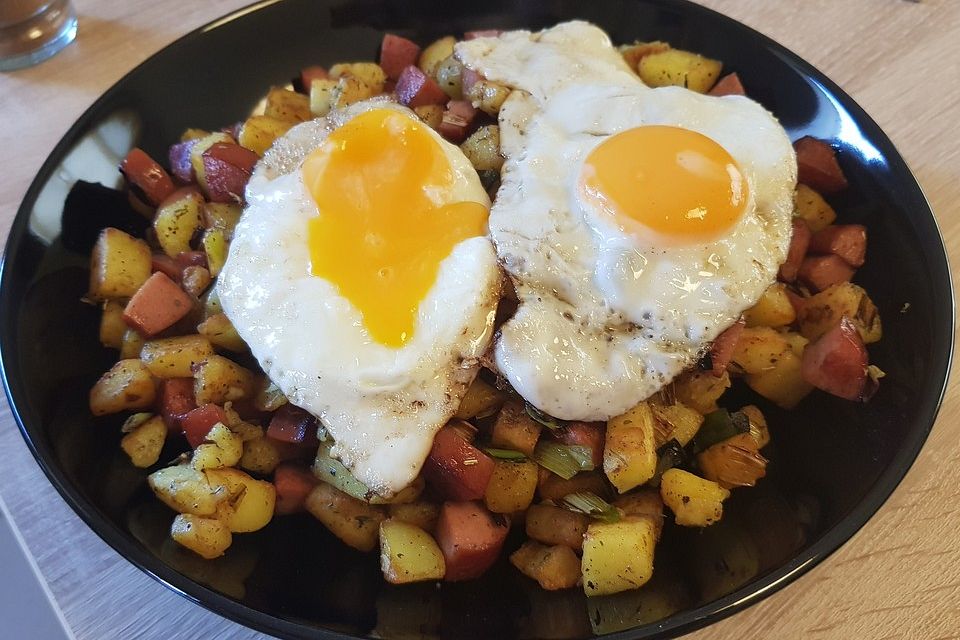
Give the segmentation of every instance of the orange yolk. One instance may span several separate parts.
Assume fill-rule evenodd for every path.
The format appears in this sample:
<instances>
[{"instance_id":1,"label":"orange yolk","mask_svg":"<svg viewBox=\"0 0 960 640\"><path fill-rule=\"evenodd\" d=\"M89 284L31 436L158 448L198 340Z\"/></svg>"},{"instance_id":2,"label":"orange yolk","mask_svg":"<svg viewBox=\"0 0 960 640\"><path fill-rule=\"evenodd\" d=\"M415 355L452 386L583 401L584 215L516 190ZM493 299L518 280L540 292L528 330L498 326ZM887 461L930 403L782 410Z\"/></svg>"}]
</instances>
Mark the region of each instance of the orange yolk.
<instances>
[{"instance_id":1,"label":"orange yolk","mask_svg":"<svg viewBox=\"0 0 960 640\"><path fill-rule=\"evenodd\" d=\"M679 127L652 125L627 130L610 137L595 148L587 157L581 177L581 186L586 196L614 215L623 230L641 227L640 231L660 244L687 244L715 239L731 228L743 214L748 198L748 184L735 161L725 149L707 136Z\"/></svg>"},{"instance_id":2,"label":"orange yolk","mask_svg":"<svg viewBox=\"0 0 960 640\"><path fill-rule=\"evenodd\" d=\"M362 113L331 134L322 146L312 152L302 164L303 182L317 204L319 215L308 222L308 239L312 274L330 281L362 313L364 325L373 339L386 346L399 347L412 338L418 307L436 280L440 263L450 254L455 245L465 239L486 234L488 207L475 202L435 203L428 194L446 199L454 184L454 172L441 145L420 122L390 109L377 109Z\"/></svg>"}]
</instances>

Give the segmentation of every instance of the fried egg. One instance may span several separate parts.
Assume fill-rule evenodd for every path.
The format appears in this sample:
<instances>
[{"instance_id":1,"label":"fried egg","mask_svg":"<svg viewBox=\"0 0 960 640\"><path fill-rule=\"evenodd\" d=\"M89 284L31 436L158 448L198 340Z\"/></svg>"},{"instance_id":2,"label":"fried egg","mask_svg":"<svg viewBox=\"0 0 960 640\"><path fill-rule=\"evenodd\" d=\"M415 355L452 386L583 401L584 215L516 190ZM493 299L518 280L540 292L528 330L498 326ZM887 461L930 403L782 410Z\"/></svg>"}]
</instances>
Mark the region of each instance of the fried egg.
<instances>
[{"instance_id":1,"label":"fried egg","mask_svg":"<svg viewBox=\"0 0 960 640\"><path fill-rule=\"evenodd\" d=\"M247 187L247 206L234 234L229 256L217 283L224 310L264 370L292 402L318 417L336 442L332 451L370 491L385 497L394 494L415 479L431 447L434 433L454 414L490 343L501 277L486 225L490 201L473 167L462 153L417 119L411 111L385 100L371 100L293 128L263 157Z\"/></svg>"},{"instance_id":2,"label":"fried egg","mask_svg":"<svg viewBox=\"0 0 960 640\"><path fill-rule=\"evenodd\" d=\"M525 399L549 415L570 420L604 420L622 413L658 390L699 359L711 341L755 302L774 279L789 244L797 163L788 136L773 115L756 102L742 96L712 97L677 87L649 88L631 71L603 31L585 22L569 22L538 33L515 31L459 43L455 55L465 66L513 90L500 110L501 148L506 160L488 224L500 261L514 283L520 303L516 314L502 327L494 348L495 365Z\"/></svg>"}]
</instances>

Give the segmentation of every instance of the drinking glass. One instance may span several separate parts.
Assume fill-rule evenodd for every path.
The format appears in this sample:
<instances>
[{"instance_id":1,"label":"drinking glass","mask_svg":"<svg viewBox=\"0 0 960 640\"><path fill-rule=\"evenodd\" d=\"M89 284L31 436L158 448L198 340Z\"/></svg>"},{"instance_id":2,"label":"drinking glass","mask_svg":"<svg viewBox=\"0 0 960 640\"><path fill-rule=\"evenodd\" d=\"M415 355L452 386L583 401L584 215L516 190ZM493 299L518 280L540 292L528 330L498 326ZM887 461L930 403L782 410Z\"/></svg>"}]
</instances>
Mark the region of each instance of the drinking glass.
<instances>
[{"instance_id":1,"label":"drinking glass","mask_svg":"<svg viewBox=\"0 0 960 640\"><path fill-rule=\"evenodd\" d=\"M76 13L70 0L0 0L0 71L8 71L32 65L48 58L58 52L73 40L76 34L77 24Z\"/></svg>"}]
</instances>

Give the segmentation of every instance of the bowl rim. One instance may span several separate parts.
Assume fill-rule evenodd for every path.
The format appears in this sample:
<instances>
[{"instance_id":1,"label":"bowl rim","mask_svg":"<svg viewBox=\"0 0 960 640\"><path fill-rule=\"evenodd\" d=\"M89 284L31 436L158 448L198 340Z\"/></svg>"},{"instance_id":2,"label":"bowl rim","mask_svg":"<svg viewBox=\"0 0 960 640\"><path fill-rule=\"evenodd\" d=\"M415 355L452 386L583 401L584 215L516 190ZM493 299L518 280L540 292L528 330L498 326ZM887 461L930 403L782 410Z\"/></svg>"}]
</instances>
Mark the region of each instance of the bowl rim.
<instances>
[{"instance_id":1,"label":"bowl rim","mask_svg":"<svg viewBox=\"0 0 960 640\"><path fill-rule=\"evenodd\" d=\"M925 424L919 437L898 450L861 501L836 525L822 533L819 539L786 563L742 587L718 599L652 623L602 636L614 640L631 640L656 631L658 637L676 637L724 619L760 601L799 578L850 540L879 510L913 466L934 425L947 389L956 345L951 338L948 349L934 364L942 379L941 389L930 389L922 399L920 421ZM65 502L95 534L124 559L167 588L203 608L249 628L287 638L355 638L332 630L303 625L292 619L269 614L232 599L176 571L146 551L126 532L100 516L97 507L83 496L56 465L49 464L30 434L15 398L23 394L22 384L9 375L15 365L6 358L14 349L9 312L0 313L0 374L11 413L34 459ZM818 84L844 108L868 137L876 141L879 150L898 179L906 176L906 187L914 191L915 213L929 218L935 237L928 238L936 250L927 254L927 271L943 270L948 294L949 320L942 326L943 317L935 317L933 328L953 337L956 327L956 301L949 260L940 226L923 190L896 147L875 121L842 89L811 64L776 41L740 21L689 0L635 0L655 7L672 8L738 30ZM128 71L85 109L52 149L31 182L15 214L0 262L0 309L11 309L9 267L14 263L28 225L30 210L50 174L100 110L140 70L158 57L213 30L286 0L260 0L225 14L177 38Z\"/></svg>"}]
</instances>

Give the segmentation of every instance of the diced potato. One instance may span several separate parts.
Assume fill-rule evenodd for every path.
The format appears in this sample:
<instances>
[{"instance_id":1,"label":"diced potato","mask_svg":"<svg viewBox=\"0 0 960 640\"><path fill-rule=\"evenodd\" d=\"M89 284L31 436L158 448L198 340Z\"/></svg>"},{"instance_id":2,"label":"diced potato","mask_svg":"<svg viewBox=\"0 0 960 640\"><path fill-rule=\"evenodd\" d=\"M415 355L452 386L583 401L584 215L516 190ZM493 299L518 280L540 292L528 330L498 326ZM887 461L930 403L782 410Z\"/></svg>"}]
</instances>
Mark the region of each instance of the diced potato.
<instances>
[{"instance_id":1,"label":"diced potato","mask_svg":"<svg viewBox=\"0 0 960 640\"><path fill-rule=\"evenodd\" d=\"M740 338L735 347L731 360L739 369L748 374L755 374L773 369L783 355L792 354L792 349L782 334L768 327L748 327L743 330Z\"/></svg>"},{"instance_id":2,"label":"diced potato","mask_svg":"<svg viewBox=\"0 0 960 640\"><path fill-rule=\"evenodd\" d=\"M528 460L520 462L503 460L495 460L494 471L486 488L485 501L487 508L494 513L511 513L524 510L531 504L538 484L538 467L536 463Z\"/></svg>"},{"instance_id":3,"label":"diced potato","mask_svg":"<svg viewBox=\"0 0 960 640\"><path fill-rule=\"evenodd\" d=\"M461 149L477 171L490 170L499 171L504 161L503 157L500 152L500 140L499 127L495 125L487 125L479 128L461 144Z\"/></svg>"},{"instance_id":4,"label":"diced potato","mask_svg":"<svg viewBox=\"0 0 960 640\"><path fill-rule=\"evenodd\" d=\"M271 146L276 139L286 133L293 126L289 122L265 115L255 115L247 119L241 127L238 136L238 143L242 146L261 155Z\"/></svg>"},{"instance_id":5,"label":"diced potato","mask_svg":"<svg viewBox=\"0 0 960 640\"><path fill-rule=\"evenodd\" d=\"M386 79L386 74L378 64L370 62L357 62L355 63L342 63L333 65L329 71L329 77L333 79L338 80L345 76L351 76L364 83L371 93L370 95L375 95L383 92Z\"/></svg>"},{"instance_id":6,"label":"diced potato","mask_svg":"<svg viewBox=\"0 0 960 640\"><path fill-rule=\"evenodd\" d=\"M217 516L233 533L257 531L267 525L273 517L276 495L276 490L272 483L255 479L242 471L231 468L208 469L204 472L210 485L216 491L225 491L227 495L217 506Z\"/></svg>"},{"instance_id":7,"label":"diced potato","mask_svg":"<svg viewBox=\"0 0 960 640\"><path fill-rule=\"evenodd\" d=\"M202 227L203 198L198 191L189 189L179 192L163 203L157 210L153 223L153 227L156 233L157 240L162 250L169 256L176 258L180 253L192 250L190 244L195 232Z\"/></svg>"},{"instance_id":8,"label":"diced potato","mask_svg":"<svg viewBox=\"0 0 960 640\"><path fill-rule=\"evenodd\" d=\"M392 496L386 497L375 495L371 495L368 501L372 504L386 505L393 504L413 503L419 499L426 486L425 480L420 475L412 481L412 482Z\"/></svg>"},{"instance_id":9,"label":"diced potato","mask_svg":"<svg viewBox=\"0 0 960 640\"><path fill-rule=\"evenodd\" d=\"M228 527L217 519L204 518L191 514L178 514L174 520L171 529L171 537L179 544L187 548L208 560L222 556L232 542L232 535Z\"/></svg>"},{"instance_id":10,"label":"diced potato","mask_svg":"<svg viewBox=\"0 0 960 640\"><path fill-rule=\"evenodd\" d=\"M207 135L197 141L190 150L190 161L195 173L198 184L202 185L206 184L206 178L205 169L203 161L203 153L213 145L219 143L234 143L233 139L229 134L221 132L215 132Z\"/></svg>"},{"instance_id":11,"label":"diced potato","mask_svg":"<svg viewBox=\"0 0 960 640\"><path fill-rule=\"evenodd\" d=\"M121 448L130 458L133 465L139 468L145 468L151 466L157 462L163 447L168 429L159 415L145 421L124 436L121 441Z\"/></svg>"},{"instance_id":12,"label":"diced potato","mask_svg":"<svg viewBox=\"0 0 960 640\"><path fill-rule=\"evenodd\" d=\"M720 520L723 512L722 502L730 496L729 491L716 483L680 469L674 468L664 472L661 480L660 491L664 504L674 512L676 524L687 526L706 527Z\"/></svg>"},{"instance_id":13,"label":"diced potato","mask_svg":"<svg viewBox=\"0 0 960 640\"><path fill-rule=\"evenodd\" d=\"M462 99L462 76L463 66L452 54L437 65L435 76L437 83L446 94L453 100L458 100Z\"/></svg>"},{"instance_id":14,"label":"diced potato","mask_svg":"<svg viewBox=\"0 0 960 640\"><path fill-rule=\"evenodd\" d=\"M186 142L192 140L199 139L209 135L210 132L206 130L197 128L186 128L182 133L180 137L180 142Z\"/></svg>"},{"instance_id":15,"label":"diced potato","mask_svg":"<svg viewBox=\"0 0 960 640\"><path fill-rule=\"evenodd\" d=\"M145 341L140 354L141 359L151 373L158 378L188 378L193 376L193 367L213 355L214 351L210 341L205 337L197 334Z\"/></svg>"},{"instance_id":16,"label":"diced potato","mask_svg":"<svg viewBox=\"0 0 960 640\"><path fill-rule=\"evenodd\" d=\"M599 469L592 471L580 472L569 479L565 479L545 469L541 469L538 481L538 494L542 500L559 500L572 493L583 492L593 493L603 498L610 497L611 491L606 475Z\"/></svg>"},{"instance_id":17,"label":"diced potato","mask_svg":"<svg viewBox=\"0 0 960 640\"><path fill-rule=\"evenodd\" d=\"M654 445L658 448L668 440L676 439L682 446L686 446L699 430L702 425L704 418L702 414L678 401L671 405L665 405L651 404L651 409L657 422L668 427L664 429L657 429L656 433L668 432L669 436L660 441L658 437Z\"/></svg>"},{"instance_id":18,"label":"diced potato","mask_svg":"<svg viewBox=\"0 0 960 640\"><path fill-rule=\"evenodd\" d=\"M528 415L522 400L513 399L504 404L492 429L491 440L493 447L519 451L531 457L541 432L541 425Z\"/></svg>"},{"instance_id":19,"label":"diced potato","mask_svg":"<svg viewBox=\"0 0 960 640\"><path fill-rule=\"evenodd\" d=\"M257 425L246 422L240 419L229 403L224 411L226 417L224 422L230 429L234 433L240 437L243 443L264 438L265 432L263 428Z\"/></svg>"},{"instance_id":20,"label":"diced potato","mask_svg":"<svg viewBox=\"0 0 960 640\"><path fill-rule=\"evenodd\" d=\"M243 454L240 458L240 468L263 474L273 473L280 461L280 454L276 446L270 438L254 438L243 443Z\"/></svg>"},{"instance_id":21,"label":"diced potato","mask_svg":"<svg viewBox=\"0 0 960 640\"><path fill-rule=\"evenodd\" d=\"M109 300L103 303L101 317L99 332L100 341L103 346L118 349L122 346L124 333L126 332L127 326L123 319L123 313L125 305L115 301Z\"/></svg>"},{"instance_id":22,"label":"diced potato","mask_svg":"<svg viewBox=\"0 0 960 640\"><path fill-rule=\"evenodd\" d=\"M565 545L576 551L581 551L583 544L583 537L591 520L588 516L549 504L544 503L530 506L526 514L525 529L528 536L533 539L548 545Z\"/></svg>"},{"instance_id":23,"label":"diced potato","mask_svg":"<svg viewBox=\"0 0 960 640\"><path fill-rule=\"evenodd\" d=\"M335 95L338 85L338 81L330 79L316 79L311 82L309 99L310 101L310 109L313 115L318 117L327 115L334 105Z\"/></svg>"},{"instance_id":24,"label":"diced potato","mask_svg":"<svg viewBox=\"0 0 960 640\"><path fill-rule=\"evenodd\" d=\"M194 386L195 398L198 405L210 403L220 404L245 398L253 394L256 388L256 377L252 372L224 357L217 355L213 355L196 365L194 375Z\"/></svg>"},{"instance_id":25,"label":"diced potato","mask_svg":"<svg viewBox=\"0 0 960 640\"><path fill-rule=\"evenodd\" d=\"M232 237L233 231L240 219L242 212L242 208L239 204L233 203L208 202L204 206L204 223L207 228L211 228L222 229L228 238Z\"/></svg>"},{"instance_id":26,"label":"diced potato","mask_svg":"<svg viewBox=\"0 0 960 640\"><path fill-rule=\"evenodd\" d=\"M322 481L330 484L350 496L359 500L366 501L370 491L368 487L354 477L352 473L337 459L331 455L330 451L334 443L331 439L320 443L313 467L313 474Z\"/></svg>"},{"instance_id":27,"label":"diced potato","mask_svg":"<svg viewBox=\"0 0 960 640\"><path fill-rule=\"evenodd\" d=\"M294 124L304 122L312 118L308 96L280 87L274 87L268 92L263 115Z\"/></svg>"},{"instance_id":28,"label":"diced potato","mask_svg":"<svg viewBox=\"0 0 960 640\"><path fill-rule=\"evenodd\" d=\"M121 343L120 352L120 359L135 359L139 357L146 340L136 329L128 328L124 333Z\"/></svg>"},{"instance_id":29,"label":"diced potato","mask_svg":"<svg viewBox=\"0 0 960 640\"><path fill-rule=\"evenodd\" d=\"M820 231L836 221L836 214L834 210L823 198L819 193L801 182L797 186L794 198L795 214L806 221L812 232Z\"/></svg>"},{"instance_id":30,"label":"diced potato","mask_svg":"<svg viewBox=\"0 0 960 640\"><path fill-rule=\"evenodd\" d=\"M217 504L225 495L215 491L208 481L206 476L187 464L182 464L161 469L148 476L148 484L160 500L172 509L180 513L189 513L201 516L213 516L217 511Z\"/></svg>"},{"instance_id":31,"label":"diced potato","mask_svg":"<svg viewBox=\"0 0 960 640\"><path fill-rule=\"evenodd\" d=\"M217 423L210 430L206 437L207 443L201 444L195 449L191 462L192 466L199 471L203 471L207 469L217 469L225 467L232 467L240 461L243 451L243 442L242 437L232 432L224 423Z\"/></svg>"},{"instance_id":32,"label":"diced potato","mask_svg":"<svg viewBox=\"0 0 960 640\"><path fill-rule=\"evenodd\" d=\"M154 377L143 363L136 359L125 359L119 361L99 379L90 391L89 400L91 412L95 415L104 415L123 411L147 408L152 406L156 397L156 385Z\"/></svg>"},{"instance_id":33,"label":"diced potato","mask_svg":"<svg viewBox=\"0 0 960 640\"><path fill-rule=\"evenodd\" d=\"M504 393L477 377L468 388L455 415L457 419L465 420L477 417L486 417L493 414L504 402Z\"/></svg>"},{"instance_id":34,"label":"diced potato","mask_svg":"<svg viewBox=\"0 0 960 640\"><path fill-rule=\"evenodd\" d=\"M747 328L760 326L767 327L780 327L791 324L796 320L795 310L786 293L786 284L777 282L768 287L754 306L743 313Z\"/></svg>"},{"instance_id":35,"label":"diced potato","mask_svg":"<svg viewBox=\"0 0 960 640\"><path fill-rule=\"evenodd\" d=\"M673 86L680 86L699 93L707 93L716 82L722 69L722 63L688 51L676 49L663 51L643 56L638 63L638 73L645 84L652 87Z\"/></svg>"},{"instance_id":36,"label":"diced potato","mask_svg":"<svg viewBox=\"0 0 960 640\"><path fill-rule=\"evenodd\" d=\"M105 228L100 234L92 252L89 297L96 300L102 300L132 297L151 274L152 260L149 246L143 241L115 228Z\"/></svg>"},{"instance_id":37,"label":"diced potato","mask_svg":"<svg viewBox=\"0 0 960 640\"><path fill-rule=\"evenodd\" d=\"M652 577L656 535L654 525L650 518L643 517L635 518L626 517L617 522L611 523L593 522L588 528L583 544L582 573L583 589L588 596L593 596L614 593L640 587Z\"/></svg>"},{"instance_id":38,"label":"diced potato","mask_svg":"<svg viewBox=\"0 0 960 640\"><path fill-rule=\"evenodd\" d=\"M516 551L510 557L510 562L525 575L537 581L541 587L547 590L557 590L570 588L576 586L581 576L581 565L580 560L574 552L567 546L546 546L534 541L527 541Z\"/></svg>"},{"instance_id":39,"label":"diced potato","mask_svg":"<svg viewBox=\"0 0 960 640\"><path fill-rule=\"evenodd\" d=\"M434 502L423 500L407 503L395 503L388 506L389 517L395 521L400 521L408 523L426 531L430 532L434 531L439 514L439 505Z\"/></svg>"},{"instance_id":40,"label":"diced potato","mask_svg":"<svg viewBox=\"0 0 960 640\"><path fill-rule=\"evenodd\" d=\"M800 334L792 331L783 333L784 338L788 343L790 345L791 349L796 356L801 357L806 346L810 342L807 338Z\"/></svg>"},{"instance_id":41,"label":"diced potato","mask_svg":"<svg viewBox=\"0 0 960 640\"><path fill-rule=\"evenodd\" d=\"M497 116L501 107L510 93L510 89L503 85L483 79L481 79L471 85L464 97L472 102L473 106L492 116Z\"/></svg>"},{"instance_id":42,"label":"diced potato","mask_svg":"<svg viewBox=\"0 0 960 640\"><path fill-rule=\"evenodd\" d=\"M258 381L257 391L253 400L255 408L260 411L267 412L273 412L289 402L280 388L267 377L263 375Z\"/></svg>"},{"instance_id":43,"label":"diced potato","mask_svg":"<svg viewBox=\"0 0 960 640\"><path fill-rule=\"evenodd\" d=\"M746 405L739 410L748 417L750 424L750 433L756 442L758 449L766 446L770 441L770 436L767 421L759 408L753 405Z\"/></svg>"},{"instance_id":44,"label":"diced potato","mask_svg":"<svg viewBox=\"0 0 960 640\"><path fill-rule=\"evenodd\" d=\"M429 533L409 523L387 519L380 523L379 534L381 568L385 579L392 584L404 584L442 579L446 570L444 558L440 548Z\"/></svg>"},{"instance_id":45,"label":"diced potato","mask_svg":"<svg viewBox=\"0 0 960 640\"><path fill-rule=\"evenodd\" d=\"M695 369L679 377L674 384L674 389L676 397L679 401L704 415L705 415L718 409L717 400L731 385L729 373L725 371L722 376L715 376L712 372Z\"/></svg>"},{"instance_id":46,"label":"diced potato","mask_svg":"<svg viewBox=\"0 0 960 640\"><path fill-rule=\"evenodd\" d=\"M747 375L745 379L749 387L761 395L781 407L787 409L793 409L813 388L802 376L801 367L801 359L791 351L780 357L772 368L760 373Z\"/></svg>"},{"instance_id":47,"label":"diced potato","mask_svg":"<svg viewBox=\"0 0 960 640\"><path fill-rule=\"evenodd\" d=\"M880 340L882 336L882 325L878 309L863 288L850 282L844 282L832 286L806 300L798 319L802 335L810 341L815 341L829 331L839 325L841 318L845 316L853 322L866 345Z\"/></svg>"},{"instance_id":48,"label":"diced potato","mask_svg":"<svg viewBox=\"0 0 960 640\"><path fill-rule=\"evenodd\" d=\"M212 288L206 292L203 297L203 318L209 317L218 313L222 313L223 309L216 288Z\"/></svg>"},{"instance_id":49,"label":"diced potato","mask_svg":"<svg viewBox=\"0 0 960 640\"><path fill-rule=\"evenodd\" d=\"M201 266L191 265L184 268L182 275L181 287L188 293L195 297L199 297L210 285L212 281L211 275L208 269Z\"/></svg>"},{"instance_id":50,"label":"diced potato","mask_svg":"<svg viewBox=\"0 0 960 640\"><path fill-rule=\"evenodd\" d=\"M442 105L432 104L414 107L414 111L423 122L435 130L439 128L443 119L443 115L444 109Z\"/></svg>"},{"instance_id":51,"label":"diced potato","mask_svg":"<svg viewBox=\"0 0 960 640\"><path fill-rule=\"evenodd\" d=\"M204 234L201 241L207 258L208 269L212 277L217 277L221 271L226 261L229 247L225 231L218 228L208 229Z\"/></svg>"},{"instance_id":52,"label":"diced potato","mask_svg":"<svg viewBox=\"0 0 960 640\"><path fill-rule=\"evenodd\" d=\"M626 517L646 517L651 519L655 526L656 539L659 540L663 524L663 514L664 504L658 489L646 487L618 497L613 503Z\"/></svg>"},{"instance_id":53,"label":"diced potato","mask_svg":"<svg viewBox=\"0 0 960 640\"><path fill-rule=\"evenodd\" d=\"M426 75L436 78L436 72L441 63L453 54L456 41L453 36L446 36L435 41L425 48L421 53L418 62L418 66Z\"/></svg>"},{"instance_id":54,"label":"diced potato","mask_svg":"<svg viewBox=\"0 0 960 640\"><path fill-rule=\"evenodd\" d=\"M637 71L640 60L644 57L651 54L663 52L672 49L668 43L660 41L654 41L652 42L636 42L632 45L623 45L618 48L625 61L632 70Z\"/></svg>"},{"instance_id":55,"label":"diced potato","mask_svg":"<svg viewBox=\"0 0 960 640\"><path fill-rule=\"evenodd\" d=\"M204 337L213 345L220 348L236 352L245 352L247 349L247 345L238 334L235 328L225 314L221 313L210 316L197 326L197 330L200 335Z\"/></svg>"},{"instance_id":56,"label":"diced potato","mask_svg":"<svg viewBox=\"0 0 960 640\"><path fill-rule=\"evenodd\" d=\"M603 456L603 469L607 477L617 490L621 493L647 482L656 472L657 457L654 439L654 418L650 405L645 402L641 402L627 412L608 421Z\"/></svg>"},{"instance_id":57,"label":"diced potato","mask_svg":"<svg viewBox=\"0 0 960 640\"><path fill-rule=\"evenodd\" d=\"M759 445L751 432L739 434L711 446L697 455L698 467L706 479L716 482L722 487L729 489L742 486L754 486L757 480L765 476L767 460L758 453Z\"/></svg>"},{"instance_id":58,"label":"diced potato","mask_svg":"<svg viewBox=\"0 0 960 640\"><path fill-rule=\"evenodd\" d=\"M379 524L386 518L383 507L368 504L350 496L324 481L312 490L306 499L305 508L326 527L346 544L364 552L372 551L378 545Z\"/></svg>"}]
</instances>

